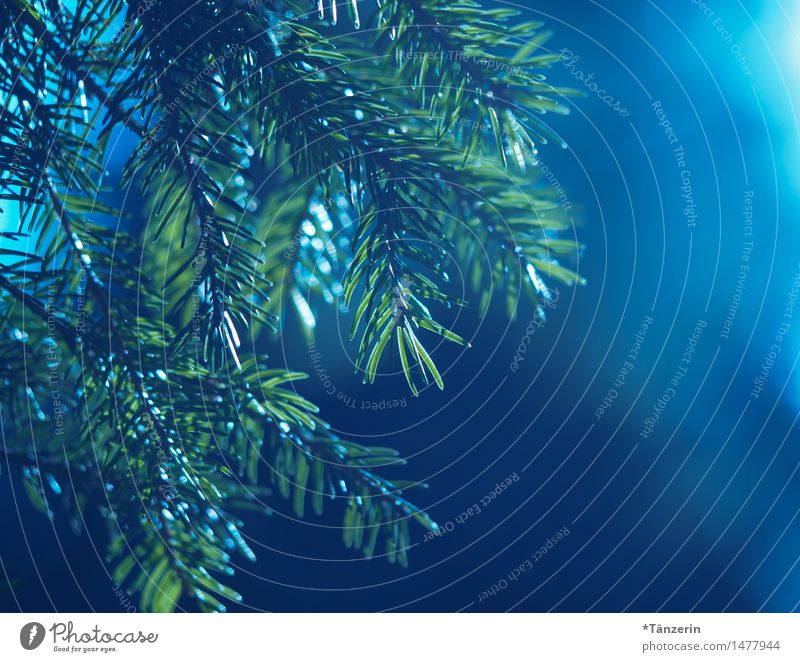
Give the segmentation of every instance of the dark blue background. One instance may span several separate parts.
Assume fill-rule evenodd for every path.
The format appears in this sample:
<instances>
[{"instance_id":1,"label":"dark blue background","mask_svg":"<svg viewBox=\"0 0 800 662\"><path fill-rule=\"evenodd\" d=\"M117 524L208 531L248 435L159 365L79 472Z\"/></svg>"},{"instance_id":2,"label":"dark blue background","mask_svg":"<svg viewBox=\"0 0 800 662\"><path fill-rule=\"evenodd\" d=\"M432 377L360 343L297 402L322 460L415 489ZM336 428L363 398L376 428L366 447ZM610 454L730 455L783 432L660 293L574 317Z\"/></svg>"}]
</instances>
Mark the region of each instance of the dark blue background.
<instances>
[{"instance_id":1,"label":"dark blue background","mask_svg":"<svg viewBox=\"0 0 800 662\"><path fill-rule=\"evenodd\" d=\"M791 323L760 398L750 394L781 325L798 266L798 127L794 107L800 87L800 64L797 59L799 1L708 2L710 17L689 0L528 2L524 14L544 19L556 32L548 47L569 49L580 58L576 65L630 111L626 118L592 94L574 101L571 116L551 120L570 148L542 147L543 162L556 174L574 206L577 238L587 247L578 267L589 283L574 290L563 287L545 326L537 330L516 374L508 368L533 314L526 307L510 326L498 305L482 322L469 310L459 320L459 333L475 336L464 355L443 347L436 360L447 368L445 391L429 390L403 408L377 412L348 409L312 378L302 387L343 436L398 447L411 462L397 474L427 480L432 488L414 496L442 524L452 521L513 473L520 477L488 506L439 539L426 542L417 528L408 570L356 558L342 547L336 519L294 521L286 504L276 500L272 519L249 519L247 530L259 562L241 569L235 581L250 608L273 610L408 610L791 611L800 607L800 501L797 363L800 311ZM0 497L5 537L0 549L18 604L0 577L0 608L116 611L121 608L101 563L103 526L96 519L92 536L75 537L61 519L51 522L30 510L17 482L11 488L4 472ZM386 377L368 388L354 375L336 329L344 336L350 324L330 310L323 314L317 344L339 393L369 401L407 396L402 376ZM706 323L685 375L650 436L640 437L644 422L676 371L699 319ZM652 104L659 101L685 151L697 216L696 227L688 228L679 167ZM612 387L644 317L654 318L634 367L612 405L599 420L594 413ZM746 191L753 191L752 251L740 303L727 339L721 333L735 295L746 238L744 212ZM282 344L269 348L275 358L301 370L314 371L298 330L289 323ZM515 582L507 576L565 526L570 532ZM562 65L555 65L550 80L583 87ZM501 590L479 598L493 584Z\"/></svg>"}]
</instances>

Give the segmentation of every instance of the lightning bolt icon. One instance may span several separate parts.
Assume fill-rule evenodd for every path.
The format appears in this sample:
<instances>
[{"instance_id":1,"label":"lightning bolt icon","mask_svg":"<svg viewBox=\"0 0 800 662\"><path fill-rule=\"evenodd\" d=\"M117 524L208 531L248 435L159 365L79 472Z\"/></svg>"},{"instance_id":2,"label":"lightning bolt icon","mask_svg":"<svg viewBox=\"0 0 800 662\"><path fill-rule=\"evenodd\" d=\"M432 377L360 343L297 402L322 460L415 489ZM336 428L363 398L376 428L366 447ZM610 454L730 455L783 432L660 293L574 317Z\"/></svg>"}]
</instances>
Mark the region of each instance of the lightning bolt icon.
<instances>
[{"instance_id":1,"label":"lightning bolt icon","mask_svg":"<svg viewBox=\"0 0 800 662\"><path fill-rule=\"evenodd\" d=\"M34 625L36 624L32 625L29 634L29 643L30 645L33 641L37 633L38 629L36 625Z\"/></svg>"}]
</instances>

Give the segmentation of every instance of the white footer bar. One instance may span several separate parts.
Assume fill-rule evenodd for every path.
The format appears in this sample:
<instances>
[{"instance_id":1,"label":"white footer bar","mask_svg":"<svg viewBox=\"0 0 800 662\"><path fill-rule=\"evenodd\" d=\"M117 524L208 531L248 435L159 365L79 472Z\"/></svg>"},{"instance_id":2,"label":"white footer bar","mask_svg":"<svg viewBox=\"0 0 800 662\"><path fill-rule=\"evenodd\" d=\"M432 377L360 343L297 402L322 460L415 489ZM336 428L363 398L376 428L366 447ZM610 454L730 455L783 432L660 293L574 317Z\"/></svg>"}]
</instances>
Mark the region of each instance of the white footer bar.
<instances>
[{"instance_id":1,"label":"white footer bar","mask_svg":"<svg viewBox=\"0 0 800 662\"><path fill-rule=\"evenodd\" d=\"M368 660L378 662L412 661L531 660L614 660L743 660L800 661L800 615L770 614L302 614L152 615L137 614L0 614L0 660L96 659L123 660L262 660L344 662Z\"/></svg>"}]
</instances>

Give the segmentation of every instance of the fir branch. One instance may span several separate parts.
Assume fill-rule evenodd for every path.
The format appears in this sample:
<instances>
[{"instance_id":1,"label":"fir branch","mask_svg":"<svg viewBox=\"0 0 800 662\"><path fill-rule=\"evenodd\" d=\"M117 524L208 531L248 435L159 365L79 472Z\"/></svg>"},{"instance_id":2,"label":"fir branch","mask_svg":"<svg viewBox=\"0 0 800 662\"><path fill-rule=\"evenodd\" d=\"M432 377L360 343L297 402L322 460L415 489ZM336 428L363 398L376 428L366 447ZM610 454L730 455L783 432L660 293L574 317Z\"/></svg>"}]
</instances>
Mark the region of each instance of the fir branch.
<instances>
[{"instance_id":1,"label":"fir branch","mask_svg":"<svg viewBox=\"0 0 800 662\"><path fill-rule=\"evenodd\" d=\"M546 83L542 71L561 59L562 55L543 50L551 34L540 30L541 22L511 22L518 14L517 10L502 8L488 10L471 0L442 4L426 0L388 0L381 5L376 19L388 43L387 49L405 76L413 79L422 106L440 118L437 124L437 137L453 132L459 137L465 150L464 162L483 144L482 135L488 127L494 135L496 152L506 167L510 161L522 168L536 163L537 143L546 144L551 140L564 147L564 142L550 126L536 116L551 112L566 114L569 110L560 103L560 98L577 94L573 89L554 87Z\"/></svg>"},{"instance_id":2,"label":"fir branch","mask_svg":"<svg viewBox=\"0 0 800 662\"><path fill-rule=\"evenodd\" d=\"M310 329L318 301L352 305L360 371L372 382L387 349L398 354L411 389L444 381L426 345L430 336L465 342L437 318L449 307L466 303L449 294L447 254L469 262L476 292L486 278L509 295L524 285L541 299L550 289L537 274L571 283L578 278L555 257L574 257L577 247L562 235L570 228L551 197L516 178L472 166L471 155L531 167L546 125L520 118L524 112L558 111L558 90L546 84L539 71L555 61L531 25L509 23L510 12L486 12L466 0L445 6L425 0L385 0L376 16L384 35L371 45L359 36L343 37L308 14L303 1L250 3L213 1L176 11L166 0L90 0L69 6L23 0L0 0L0 58L9 74L0 80L0 200L16 203L32 251L8 249L0 273L0 317L7 332L0 343L0 372L26 375L27 387L7 379L0 390L0 406L29 418L38 441L34 448L21 418L9 431L1 458L20 464L32 502L49 514L49 491L74 478L75 509L98 500L109 522L113 580L138 594L143 610L177 610L193 597L200 609L219 610L241 597L219 581L233 572L227 549L254 557L232 512L239 507L263 508L258 466L267 464L270 482L301 517L309 504L318 516L329 498L340 509L344 544L372 557L382 533L388 560L406 564L410 520L435 531L435 523L404 497L416 483L383 478L377 468L404 464L395 449L371 448L337 438L296 389L302 374L273 367L259 355L258 329L272 325L283 301L291 299ZM103 204L101 187L112 134L124 126L137 138L121 182L145 212L132 220ZM48 401L53 347L67 349L70 357L56 362L65 408L81 414L55 435L60 415ZM496 257L489 273L471 258L476 236ZM118 231L124 226L153 218L140 237ZM473 58L485 55L500 64L491 69ZM415 57L426 48L449 57ZM147 277L166 267L163 284ZM494 140L484 140L482 127L492 127ZM375 64L393 59L395 71Z\"/></svg>"}]
</instances>

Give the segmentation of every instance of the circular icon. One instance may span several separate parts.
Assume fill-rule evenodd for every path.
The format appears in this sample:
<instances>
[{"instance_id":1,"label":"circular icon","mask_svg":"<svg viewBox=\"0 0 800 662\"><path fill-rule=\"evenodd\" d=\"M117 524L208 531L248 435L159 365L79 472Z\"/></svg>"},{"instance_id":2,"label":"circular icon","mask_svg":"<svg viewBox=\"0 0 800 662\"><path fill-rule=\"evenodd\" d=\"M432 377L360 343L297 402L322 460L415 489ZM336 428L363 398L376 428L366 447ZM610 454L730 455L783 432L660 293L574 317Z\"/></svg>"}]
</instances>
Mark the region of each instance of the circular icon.
<instances>
[{"instance_id":1,"label":"circular icon","mask_svg":"<svg viewBox=\"0 0 800 662\"><path fill-rule=\"evenodd\" d=\"M35 649L43 642L45 635L45 630L43 625L37 622L32 622L23 626L20 632L20 642L23 648L27 650L31 650Z\"/></svg>"}]
</instances>

